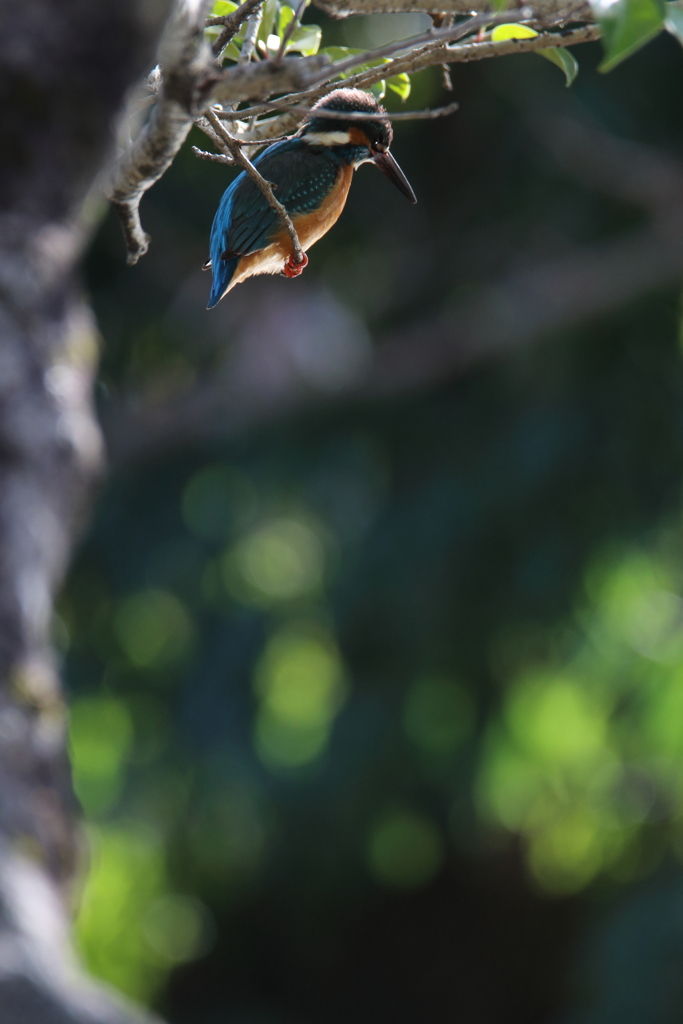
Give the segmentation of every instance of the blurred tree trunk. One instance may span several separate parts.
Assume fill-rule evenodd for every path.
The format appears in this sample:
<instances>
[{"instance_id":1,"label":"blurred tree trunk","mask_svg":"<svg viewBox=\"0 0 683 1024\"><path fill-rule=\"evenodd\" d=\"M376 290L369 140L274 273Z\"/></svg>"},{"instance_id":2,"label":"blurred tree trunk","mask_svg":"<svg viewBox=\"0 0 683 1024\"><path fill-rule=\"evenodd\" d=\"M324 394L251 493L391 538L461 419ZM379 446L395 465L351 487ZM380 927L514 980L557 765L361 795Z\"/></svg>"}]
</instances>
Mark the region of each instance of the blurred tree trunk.
<instances>
[{"instance_id":1,"label":"blurred tree trunk","mask_svg":"<svg viewBox=\"0 0 683 1024\"><path fill-rule=\"evenodd\" d=\"M78 278L78 264L93 225L97 202L88 199L94 182L113 153L112 124L126 91L150 64L165 11L164 0L4 0L0 10L0 411L0 1019L3 1024L65 1024L78 1021L130 1021L133 1014L79 974L70 956L68 937L69 905L68 886L78 857L78 818L66 759L64 709L50 638L53 596L62 579L101 465L101 438L92 411L91 392L98 351L97 332Z\"/></svg>"}]
</instances>

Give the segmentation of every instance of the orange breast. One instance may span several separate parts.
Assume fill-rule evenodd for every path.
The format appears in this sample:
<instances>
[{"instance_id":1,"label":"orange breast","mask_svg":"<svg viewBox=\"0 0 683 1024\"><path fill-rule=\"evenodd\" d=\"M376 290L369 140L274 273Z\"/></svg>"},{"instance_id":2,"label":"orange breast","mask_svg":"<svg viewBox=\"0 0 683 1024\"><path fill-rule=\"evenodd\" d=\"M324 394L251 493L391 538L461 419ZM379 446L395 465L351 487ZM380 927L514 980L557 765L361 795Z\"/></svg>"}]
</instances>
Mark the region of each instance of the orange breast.
<instances>
[{"instance_id":1,"label":"orange breast","mask_svg":"<svg viewBox=\"0 0 683 1024\"><path fill-rule=\"evenodd\" d=\"M292 219L303 249L307 250L331 228L342 213L347 197L353 174L353 169L351 165L342 164L335 185L318 209L311 213L303 214ZM283 232L288 244L291 248L287 234Z\"/></svg>"},{"instance_id":2,"label":"orange breast","mask_svg":"<svg viewBox=\"0 0 683 1024\"><path fill-rule=\"evenodd\" d=\"M343 163L334 186L316 211L294 217L293 221L303 250L307 250L331 228L340 216L345 204L353 174L353 167ZM272 242L264 249L241 258L227 291L231 290L236 284L249 277L261 274L275 274L280 273L286 260L294 253L289 236L285 229L281 228L273 238Z\"/></svg>"}]
</instances>

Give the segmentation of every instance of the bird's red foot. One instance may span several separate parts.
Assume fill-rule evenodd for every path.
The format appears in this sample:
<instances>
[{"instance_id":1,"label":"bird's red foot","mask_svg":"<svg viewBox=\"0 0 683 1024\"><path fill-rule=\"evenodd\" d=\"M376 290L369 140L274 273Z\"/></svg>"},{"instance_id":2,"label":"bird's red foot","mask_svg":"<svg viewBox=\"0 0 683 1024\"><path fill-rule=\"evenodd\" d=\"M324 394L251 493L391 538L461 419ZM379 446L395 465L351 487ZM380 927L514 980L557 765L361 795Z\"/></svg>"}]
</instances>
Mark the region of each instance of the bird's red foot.
<instances>
[{"instance_id":1,"label":"bird's red foot","mask_svg":"<svg viewBox=\"0 0 683 1024\"><path fill-rule=\"evenodd\" d=\"M293 278L300 275L308 264L308 258L305 253L302 253L302 261L297 263L295 254L292 254L286 261L283 268L283 274L288 278Z\"/></svg>"}]
</instances>

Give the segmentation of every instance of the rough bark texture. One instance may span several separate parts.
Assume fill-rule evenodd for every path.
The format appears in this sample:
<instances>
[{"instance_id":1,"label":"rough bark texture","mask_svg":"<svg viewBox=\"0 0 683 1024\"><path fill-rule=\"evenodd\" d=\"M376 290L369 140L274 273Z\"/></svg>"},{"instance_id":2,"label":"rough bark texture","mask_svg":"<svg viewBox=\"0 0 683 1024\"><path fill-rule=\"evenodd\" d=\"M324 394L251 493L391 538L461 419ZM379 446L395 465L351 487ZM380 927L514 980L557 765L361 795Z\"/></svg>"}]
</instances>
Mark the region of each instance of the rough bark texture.
<instances>
[{"instance_id":1,"label":"rough bark texture","mask_svg":"<svg viewBox=\"0 0 683 1024\"><path fill-rule=\"evenodd\" d=\"M3 153L0 169L0 1020L5 1024L64 1024L82 1021L125 1021L135 1019L126 1008L81 977L68 949L68 885L77 857L78 827L64 744L64 710L49 641L53 594L60 583L100 464L102 442L91 410L91 386L98 348L97 334L77 277L77 265L96 213L86 197L112 152L112 123L127 89L150 64L166 5L159 0L5 0L0 9L0 131Z\"/></svg>"}]
</instances>

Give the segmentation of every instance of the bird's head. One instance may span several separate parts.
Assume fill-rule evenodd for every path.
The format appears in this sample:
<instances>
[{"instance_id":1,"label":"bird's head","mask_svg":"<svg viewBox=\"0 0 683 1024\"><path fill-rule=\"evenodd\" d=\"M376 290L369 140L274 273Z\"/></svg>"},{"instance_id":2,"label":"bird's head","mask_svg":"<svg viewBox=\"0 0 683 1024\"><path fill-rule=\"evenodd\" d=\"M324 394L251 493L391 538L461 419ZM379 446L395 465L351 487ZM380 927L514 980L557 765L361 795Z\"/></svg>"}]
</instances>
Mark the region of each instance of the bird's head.
<instances>
[{"instance_id":1,"label":"bird's head","mask_svg":"<svg viewBox=\"0 0 683 1024\"><path fill-rule=\"evenodd\" d=\"M416 197L408 181L390 151L393 134L391 123L384 109L371 94L358 89L340 88L323 97L311 110L298 134L303 141L312 146L323 146L334 150L344 161L357 167L366 162L373 162L411 202L416 203Z\"/></svg>"}]
</instances>

